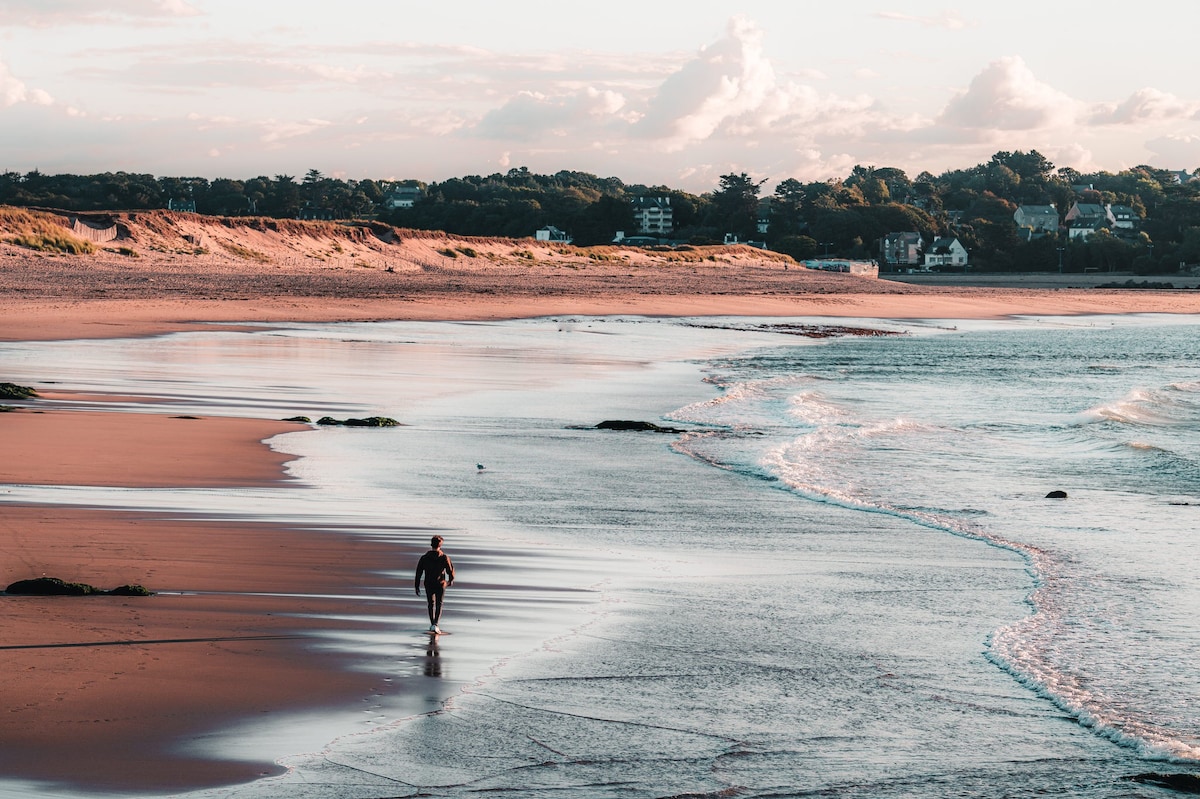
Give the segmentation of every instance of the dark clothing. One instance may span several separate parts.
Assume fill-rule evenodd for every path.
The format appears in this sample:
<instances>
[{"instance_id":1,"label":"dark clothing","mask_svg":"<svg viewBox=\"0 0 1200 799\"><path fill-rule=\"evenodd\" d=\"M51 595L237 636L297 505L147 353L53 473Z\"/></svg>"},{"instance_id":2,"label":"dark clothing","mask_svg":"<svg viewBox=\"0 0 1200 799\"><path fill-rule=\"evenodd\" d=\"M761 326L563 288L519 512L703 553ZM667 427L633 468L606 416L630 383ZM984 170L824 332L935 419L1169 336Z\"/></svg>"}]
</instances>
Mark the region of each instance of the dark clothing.
<instances>
[{"instance_id":1,"label":"dark clothing","mask_svg":"<svg viewBox=\"0 0 1200 799\"><path fill-rule=\"evenodd\" d=\"M430 550L421 557L416 567L415 580L415 589L419 594L423 576L427 600L428 612L430 623L436 626L440 618L446 584L454 581L454 569L450 558L439 550Z\"/></svg>"},{"instance_id":2,"label":"dark clothing","mask_svg":"<svg viewBox=\"0 0 1200 799\"><path fill-rule=\"evenodd\" d=\"M427 590L431 587L435 589L443 588L448 583L452 583L454 579L454 569L449 556L439 550L430 550L421 557L416 567L415 580L415 588L419 589L424 573L424 583Z\"/></svg>"}]
</instances>

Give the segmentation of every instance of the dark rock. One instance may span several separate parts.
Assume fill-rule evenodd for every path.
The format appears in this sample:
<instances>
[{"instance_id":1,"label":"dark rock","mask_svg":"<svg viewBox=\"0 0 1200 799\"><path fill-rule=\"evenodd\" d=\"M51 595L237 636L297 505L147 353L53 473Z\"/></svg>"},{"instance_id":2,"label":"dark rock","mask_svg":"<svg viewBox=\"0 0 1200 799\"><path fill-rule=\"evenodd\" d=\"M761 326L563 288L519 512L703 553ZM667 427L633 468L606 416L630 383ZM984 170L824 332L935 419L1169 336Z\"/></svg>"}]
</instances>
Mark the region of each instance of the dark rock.
<instances>
[{"instance_id":1,"label":"dark rock","mask_svg":"<svg viewBox=\"0 0 1200 799\"><path fill-rule=\"evenodd\" d=\"M0 399L16 399L18 400L36 398L38 396L36 390L30 387L22 386L8 382L0 382Z\"/></svg>"},{"instance_id":2,"label":"dark rock","mask_svg":"<svg viewBox=\"0 0 1200 799\"><path fill-rule=\"evenodd\" d=\"M686 432L682 429L661 426L650 422L625 420L606 420L596 425L594 429L606 430L635 431L654 432L676 434Z\"/></svg>"},{"instance_id":3,"label":"dark rock","mask_svg":"<svg viewBox=\"0 0 1200 799\"><path fill-rule=\"evenodd\" d=\"M397 420L387 417L350 418L345 420L338 420L328 416L322 418L317 421L317 425L330 426L367 427L380 428L402 426Z\"/></svg>"},{"instance_id":4,"label":"dark rock","mask_svg":"<svg viewBox=\"0 0 1200 799\"><path fill-rule=\"evenodd\" d=\"M371 427L380 428L401 426L398 421L388 417L375 416L364 418L354 418L346 419L343 424L352 427Z\"/></svg>"},{"instance_id":5,"label":"dark rock","mask_svg":"<svg viewBox=\"0 0 1200 799\"><path fill-rule=\"evenodd\" d=\"M1048 493L1044 498L1055 499L1066 499L1068 495L1065 491L1059 490L1055 490Z\"/></svg>"},{"instance_id":6,"label":"dark rock","mask_svg":"<svg viewBox=\"0 0 1200 799\"><path fill-rule=\"evenodd\" d=\"M1200 794L1200 777L1194 774L1178 773L1172 774L1144 773L1122 778L1127 781L1156 786L1188 794Z\"/></svg>"},{"instance_id":7,"label":"dark rock","mask_svg":"<svg viewBox=\"0 0 1200 799\"><path fill-rule=\"evenodd\" d=\"M18 581L11 584L5 589L6 593L16 595L63 596L80 596L100 593L97 589L87 584L67 582L57 578L40 577L36 578Z\"/></svg>"},{"instance_id":8,"label":"dark rock","mask_svg":"<svg viewBox=\"0 0 1200 799\"><path fill-rule=\"evenodd\" d=\"M105 593L116 596L151 596L153 593L140 584L127 584L119 587Z\"/></svg>"},{"instance_id":9,"label":"dark rock","mask_svg":"<svg viewBox=\"0 0 1200 799\"><path fill-rule=\"evenodd\" d=\"M302 423L311 424L312 422L311 418L306 416L296 416L283 419L282 421L291 422L295 422Z\"/></svg>"},{"instance_id":10,"label":"dark rock","mask_svg":"<svg viewBox=\"0 0 1200 799\"><path fill-rule=\"evenodd\" d=\"M124 585L110 591L105 591L83 583L67 582L58 578L42 577L18 581L11 584L5 589L5 593L12 595L39 596L78 596L101 595L128 596L151 596L152 592L140 585L134 584Z\"/></svg>"}]
</instances>

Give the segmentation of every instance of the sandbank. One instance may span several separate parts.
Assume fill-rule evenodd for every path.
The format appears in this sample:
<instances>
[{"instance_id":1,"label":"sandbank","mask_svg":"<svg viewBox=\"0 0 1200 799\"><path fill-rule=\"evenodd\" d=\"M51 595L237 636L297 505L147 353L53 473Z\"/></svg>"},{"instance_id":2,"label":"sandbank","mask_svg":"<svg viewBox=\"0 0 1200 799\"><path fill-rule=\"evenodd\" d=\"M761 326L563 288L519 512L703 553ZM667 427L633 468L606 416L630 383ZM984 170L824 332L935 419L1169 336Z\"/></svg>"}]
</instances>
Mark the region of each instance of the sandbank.
<instances>
[{"instance_id":1,"label":"sandbank","mask_svg":"<svg viewBox=\"0 0 1200 799\"><path fill-rule=\"evenodd\" d=\"M536 249L536 243L510 241L507 247L528 247L533 259L445 258L433 264L428 243L408 242L391 255L365 251L360 259L344 264L298 258L278 241L260 236L242 243L272 260L252 263L231 258L148 255L133 259L111 256L33 256L0 243L0 341L133 337L204 328L213 323L373 321L377 320L495 320L567 315L611 315L680 316L713 315L917 319L1136 313L1200 314L1200 289L1136 290L1100 287L1129 279L1128 275L1010 275L1003 287L970 284L974 276L954 276L952 285L920 284L803 269L744 247L718 249L698 261L667 261L668 254L633 252L593 262L584 250Z\"/></svg>"}]
</instances>

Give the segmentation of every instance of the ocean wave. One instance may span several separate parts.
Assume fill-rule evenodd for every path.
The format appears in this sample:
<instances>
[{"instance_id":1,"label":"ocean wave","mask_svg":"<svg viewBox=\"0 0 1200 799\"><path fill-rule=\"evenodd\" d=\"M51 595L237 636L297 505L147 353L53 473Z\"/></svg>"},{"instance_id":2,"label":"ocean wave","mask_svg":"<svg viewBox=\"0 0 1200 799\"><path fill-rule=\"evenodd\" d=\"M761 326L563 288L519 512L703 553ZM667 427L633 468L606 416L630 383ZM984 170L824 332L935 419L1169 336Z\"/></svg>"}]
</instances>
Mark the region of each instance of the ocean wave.
<instances>
[{"instance_id":1,"label":"ocean wave","mask_svg":"<svg viewBox=\"0 0 1200 799\"><path fill-rule=\"evenodd\" d=\"M1139 388L1131 391L1121 399L1095 406L1084 411L1080 416L1081 423L1105 422L1148 427L1169 427L1183 425L1193 425L1200 422L1200 392L1200 383L1176 383L1157 389Z\"/></svg>"},{"instance_id":2,"label":"ocean wave","mask_svg":"<svg viewBox=\"0 0 1200 799\"><path fill-rule=\"evenodd\" d=\"M665 415L671 421L744 429L765 426L772 427L788 423L789 419L780 415L772 404L785 401L797 387L813 382L817 379L806 375L791 375L758 380L723 383L714 377L709 379L722 388L722 393L715 397L684 406Z\"/></svg>"},{"instance_id":3,"label":"ocean wave","mask_svg":"<svg viewBox=\"0 0 1200 799\"><path fill-rule=\"evenodd\" d=\"M903 417L853 423L851 415L842 408L840 413L826 415L827 420L838 417L842 423L827 423L785 442L758 440L759 456L752 466L746 459L749 452L724 450L731 437L697 435L679 451L720 468L778 482L782 488L807 499L858 511L883 514L1016 553L1024 559L1036 585L1027 599L1031 615L994 633L988 641L988 658L1039 695L1051 701L1084 727L1149 759L1191 763L1200 760L1200 746L1094 689L1086 676L1061 663L1055 646L1070 638L1078 623L1066 599L1086 587L1087 580L1068 555L998 534L991 513L976 508L955 509L890 497L884 481L864 466L864 453L881 447L891 453L895 448L889 437L920 448L928 446L919 436L946 436L964 432ZM1080 435L1079 446L1117 448L1128 443L1092 440ZM820 406L823 400L818 394L795 398L801 405Z\"/></svg>"},{"instance_id":4,"label":"ocean wave","mask_svg":"<svg viewBox=\"0 0 1200 799\"><path fill-rule=\"evenodd\" d=\"M788 400L788 413L790 417L805 424L817 427L825 425L842 423L851 419L850 413L845 409L827 399L824 395L817 391L805 391L792 395Z\"/></svg>"}]
</instances>

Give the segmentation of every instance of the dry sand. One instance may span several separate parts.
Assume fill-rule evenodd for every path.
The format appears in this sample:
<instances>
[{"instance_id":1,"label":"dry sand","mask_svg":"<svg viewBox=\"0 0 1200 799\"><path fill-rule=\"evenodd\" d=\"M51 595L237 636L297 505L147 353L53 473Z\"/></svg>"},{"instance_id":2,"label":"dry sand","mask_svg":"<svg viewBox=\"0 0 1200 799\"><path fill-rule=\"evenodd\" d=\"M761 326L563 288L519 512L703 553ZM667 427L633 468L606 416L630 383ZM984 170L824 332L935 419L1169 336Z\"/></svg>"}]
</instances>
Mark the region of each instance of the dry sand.
<instances>
[{"instance_id":1,"label":"dry sand","mask_svg":"<svg viewBox=\"0 0 1200 799\"><path fill-rule=\"evenodd\" d=\"M0 581L50 575L105 587L137 582L164 593L150 598L4 598L5 678L0 689L8 716L0 727L0 771L4 776L63 780L94 789L177 788L250 779L272 765L189 759L171 748L234 721L301 706L345 706L375 689L375 678L351 671L335 656L315 654L300 635L328 622L297 616L316 607L337 615L329 600L266 597L257 593L350 594L372 581L367 570L410 568L418 553L370 539L262 525L182 519L86 508L4 505L0 528ZM815 316L885 318L988 318L1015 314L1200 313L1200 292L914 286L846 275L811 273L748 248L718 248L674 256L613 248L585 251L498 240L455 240L434 236L345 237L332 226L239 229L188 214L126 218L130 255L47 256L0 244L0 341L141 336L226 322L403 319L487 319L586 314ZM293 426L271 422L65 411L0 413L5 446L0 482L81 485L229 486L283 479L282 458L259 442Z\"/></svg>"}]
</instances>

